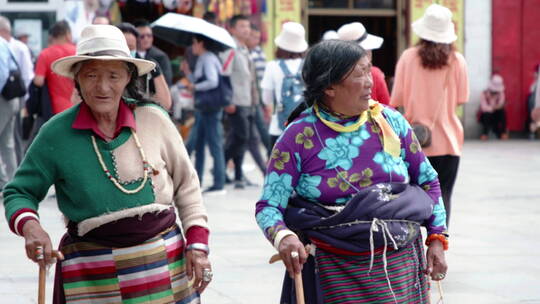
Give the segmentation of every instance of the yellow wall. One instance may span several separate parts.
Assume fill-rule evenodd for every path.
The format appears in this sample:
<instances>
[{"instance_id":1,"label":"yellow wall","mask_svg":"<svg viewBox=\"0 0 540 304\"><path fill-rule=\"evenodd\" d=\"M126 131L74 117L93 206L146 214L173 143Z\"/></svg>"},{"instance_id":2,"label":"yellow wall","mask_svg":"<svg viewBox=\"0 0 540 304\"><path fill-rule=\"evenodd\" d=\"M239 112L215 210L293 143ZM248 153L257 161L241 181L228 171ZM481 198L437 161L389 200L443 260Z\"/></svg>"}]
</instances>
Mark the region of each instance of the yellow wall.
<instances>
[{"instance_id":1,"label":"yellow wall","mask_svg":"<svg viewBox=\"0 0 540 304\"><path fill-rule=\"evenodd\" d=\"M267 14L264 16L263 21L267 30L268 38L264 48L268 60L274 59L275 49L274 38L280 33L282 24L289 21L301 23L301 1L295 0L267 0L266 4L267 6Z\"/></svg>"}]
</instances>

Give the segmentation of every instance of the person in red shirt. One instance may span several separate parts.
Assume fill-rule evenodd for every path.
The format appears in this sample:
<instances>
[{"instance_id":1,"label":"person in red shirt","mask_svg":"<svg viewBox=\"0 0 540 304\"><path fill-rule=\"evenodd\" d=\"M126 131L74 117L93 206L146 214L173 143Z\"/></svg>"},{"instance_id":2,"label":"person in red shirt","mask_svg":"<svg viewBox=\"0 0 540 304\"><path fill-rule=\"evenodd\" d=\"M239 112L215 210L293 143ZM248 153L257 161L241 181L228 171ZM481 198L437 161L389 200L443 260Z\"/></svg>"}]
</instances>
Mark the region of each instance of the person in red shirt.
<instances>
[{"instance_id":1,"label":"person in red shirt","mask_svg":"<svg viewBox=\"0 0 540 304\"><path fill-rule=\"evenodd\" d=\"M49 47L42 50L37 60L35 72L35 77L32 83L41 88L46 82L48 87L51 103L52 113L57 114L69 108L73 105L74 84L72 80L54 73L51 68L51 64L56 60L68 56L76 55L76 47L72 42L72 38L70 28L66 21L59 21L53 25L49 31L50 41Z\"/></svg>"},{"instance_id":2,"label":"person in red shirt","mask_svg":"<svg viewBox=\"0 0 540 304\"><path fill-rule=\"evenodd\" d=\"M374 35L368 34L366 28L359 22L354 22L352 23L346 24L340 27L337 33L340 40L355 41L365 50L371 63L372 60L372 50L380 48L384 40L383 38ZM371 70L373 86L372 87L371 98L383 104L388 105L390 101L390 97L386 82L384 73L377 67L372 65Z\"/></svg>"}]
</instances>

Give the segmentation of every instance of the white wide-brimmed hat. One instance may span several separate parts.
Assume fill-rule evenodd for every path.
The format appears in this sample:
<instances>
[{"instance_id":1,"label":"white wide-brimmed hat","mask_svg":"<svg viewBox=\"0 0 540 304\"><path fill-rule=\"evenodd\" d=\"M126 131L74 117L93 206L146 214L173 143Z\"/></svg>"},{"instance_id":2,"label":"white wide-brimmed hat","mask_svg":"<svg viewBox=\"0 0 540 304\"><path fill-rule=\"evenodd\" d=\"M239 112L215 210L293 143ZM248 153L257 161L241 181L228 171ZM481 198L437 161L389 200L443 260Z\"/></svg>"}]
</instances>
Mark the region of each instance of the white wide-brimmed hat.
<instances>
[{"instance_id":1,"label":"white wide-brimmed hat","mask_svg":"<svg viewBox=\"0 0 540 304\"><path fill-rule=\"evenodd\" d=\"M457 38L452 20L452 12L446 7L436 4L431 4L426 10L423 16L412 24L412 28L415 34L422 38L422 39L438 43L444 43L446 44L454 42Z\"/></svg>"},{"instance_id":2,"label":"white wide-brimmed hat","mask_svg":"<svg viewBox=\"0 0 540 304\"><path fill-rule=\"evenodd\" d=\"M74 77L72 69L73 65L79 62L87 60L118 60L133 63L137 68L139 76L143 75L151 71L155 68L155 63L147 60L132 58L123 33L117 27L110 25L89 25L83 29L76 50L76 55L62 58L55 61L52 65L52 70L58 74L70 78Z\"/></svg>"},{"instance_id":3,"label":"white wide-brimmed hat","mask_svg":"<svg viewBox=\"0 0 540 304\"><path fill-rule=\"evenodd\" d=\"M372 50L380 48L384 41L382 37L377 36L367 33L367 31L363 24L359 22L354 22L352 23L346 24L340 27L337 32L340 40L350 41L354 41L358 42L360 46L366 50Z\"/></svg>"},{"instance_id":4,"label":"white wide-brimmed hat","mask_svg":"<svg viewBox=\"0 0 540 304\"><path fill-rule=\"evenodd\" d=\"M294 53L302 53L306 51L308 47L308 43L305 39L305 31L304 27L300 24L295 22L287 22L282 25L282 29L279 35L275 39L274 41L278 47L286 51Z\"/></svg>"},{"instance_id":5,"label":"white wide-brimmed hat","mask_svg":"<svg viewBox=\"0 0 540 304\"><path fill-rule=\"evenodd\" d=\"M328 30L323 34L322 39L324 41L326 40L339 39L339 36L337 32L333 30Z\"/></svg>"}]
</instances>

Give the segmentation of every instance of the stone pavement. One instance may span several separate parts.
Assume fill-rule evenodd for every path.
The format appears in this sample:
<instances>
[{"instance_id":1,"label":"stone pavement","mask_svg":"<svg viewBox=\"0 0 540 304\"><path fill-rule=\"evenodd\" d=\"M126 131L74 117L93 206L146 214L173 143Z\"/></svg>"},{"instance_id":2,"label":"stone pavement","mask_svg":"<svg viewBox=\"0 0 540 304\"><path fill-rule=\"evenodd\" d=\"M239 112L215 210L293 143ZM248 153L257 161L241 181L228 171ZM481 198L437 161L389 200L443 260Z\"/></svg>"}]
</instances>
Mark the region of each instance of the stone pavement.
<instances>
[{"instance_id":1,"label":"stone pavement","mask_svg":"<svg viewBox=\"0 0 540 304\"><path fill-rule=\"evenodd\" d=\"M540 218L540 142L515 140L504 142L466 142L454 195L450 247L447 256L449 270L447 278L443 284L446 304L487 303L491 304L540 303L540 244L537 229ZM254 204L260 194L260 186L243 190L228 189L228 195L206 198L205 202L209 212L211 229L211 257L215 274L213 282L203 296L203 303L218 304L266 304L279 303L280 286L284 267L280 264L268 265L267 260L275 252L257 228L254 217ZM36 303L37 291L37 267L25 259L23 239L11 234L3 217L0 217L0 303ZM63 233L61 217L53 199L48 199L41 206L40 212L43 224L51 235L56 244ZM247 166L249 178L261 185L263 176L248 162ZM52 274L48 283L48 295L52 294ZM210 174L206 174L205 186L210 183Z\"/></svg>"}]
</instances>

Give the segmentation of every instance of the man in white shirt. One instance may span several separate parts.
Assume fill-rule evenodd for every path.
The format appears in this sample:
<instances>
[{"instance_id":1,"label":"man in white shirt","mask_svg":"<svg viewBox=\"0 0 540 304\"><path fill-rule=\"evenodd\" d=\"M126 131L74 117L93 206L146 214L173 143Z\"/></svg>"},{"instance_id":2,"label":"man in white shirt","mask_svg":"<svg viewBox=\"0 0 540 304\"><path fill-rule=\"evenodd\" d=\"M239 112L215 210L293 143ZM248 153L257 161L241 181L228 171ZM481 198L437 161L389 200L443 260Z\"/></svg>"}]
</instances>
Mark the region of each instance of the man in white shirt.
<instances>
[{"instance_id":1,"label":"man in white shirt","mask_svg":"<svg viewBox=\"0 0 540 304\"><path fill-rule=\"evenodd\" d=\"M34 70L30 50L24 43L12 37L12 31L10 21L3 16L0 16L0 36L6 40L21 73L22 78L27 88L34 77ZM15 142L15 148L17 159L17 163L21 162L24 152L24 148L22 136L22 125L21 112L24 107L24 103L27 96L25 96L14 102L17 103L17 114L15 118L14 136Z\"/></svg>"}]
</instances>

